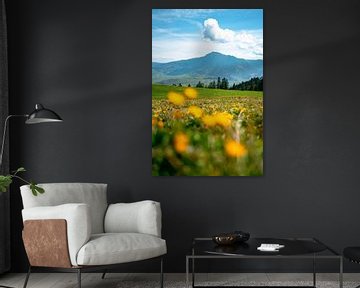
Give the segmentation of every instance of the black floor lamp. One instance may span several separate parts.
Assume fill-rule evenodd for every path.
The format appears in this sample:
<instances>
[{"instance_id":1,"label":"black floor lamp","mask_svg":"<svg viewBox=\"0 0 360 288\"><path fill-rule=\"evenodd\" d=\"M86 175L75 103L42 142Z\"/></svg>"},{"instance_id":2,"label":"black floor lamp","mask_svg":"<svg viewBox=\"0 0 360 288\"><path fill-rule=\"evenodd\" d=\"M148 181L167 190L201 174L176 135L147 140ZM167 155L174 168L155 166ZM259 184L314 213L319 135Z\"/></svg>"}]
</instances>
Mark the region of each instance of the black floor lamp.
<instances>
[{"instance_id":1,"label":"black floor lamp","mask_svg":"<svg viewBox=\"0 0 360 288\"><path fill-rule=\"evenodd\" d=\"M0 157L0 168L2 164L5 143L6 139L6 135L8 123L11 118L20 117L27 118L25 122L27 124L35 124L51 122L61 122L63 121L61 117L56 113L50 109L44 108L44 106L40 104L36 104L35 106L35 110L29 114L9 115L5 120L4 127Z\"/></svg>"},{"instance_id":2,"label":"black floor lamp","mask_svg":"<svg viewBox=\"0 0 360 288\"><path fill-rule=\"evenodd\" d=\"M51 122L52 123L61 122L63 121L61 117L56 113L50 109L44 108L44 106L40 104L36 104L35 106L35 110L29 114L17 115L10 115L5 119L3 135L1 148L0 153L0 169L2 166L3 157L5 142L6 144L6 136L8 123L11 118L21 117L26 118L25 124L35 124ZM0 287L9 288L13 288L8 286L4 286L0 284Z\"/></svg>"}]
</instances>

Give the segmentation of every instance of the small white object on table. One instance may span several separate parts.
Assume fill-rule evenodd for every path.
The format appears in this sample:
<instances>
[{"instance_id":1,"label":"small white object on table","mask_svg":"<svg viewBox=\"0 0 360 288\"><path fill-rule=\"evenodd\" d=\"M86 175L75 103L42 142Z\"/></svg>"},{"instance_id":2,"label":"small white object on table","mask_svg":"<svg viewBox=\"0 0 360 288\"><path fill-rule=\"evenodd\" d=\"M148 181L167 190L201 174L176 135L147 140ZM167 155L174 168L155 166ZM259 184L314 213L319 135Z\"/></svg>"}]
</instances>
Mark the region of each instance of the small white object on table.
<instances>
[{"instance_id":1,"label":"small white object on table","mask_svg":"<svg viewBox=\"0 0 360 288\"><path fill-rule=\"evenodd\" d=\"M263 243L258 247L256 248L260 251L271 252L277 252L282 248L286 246L278 244L273 244Z\"/></svg>"}]
</instances>

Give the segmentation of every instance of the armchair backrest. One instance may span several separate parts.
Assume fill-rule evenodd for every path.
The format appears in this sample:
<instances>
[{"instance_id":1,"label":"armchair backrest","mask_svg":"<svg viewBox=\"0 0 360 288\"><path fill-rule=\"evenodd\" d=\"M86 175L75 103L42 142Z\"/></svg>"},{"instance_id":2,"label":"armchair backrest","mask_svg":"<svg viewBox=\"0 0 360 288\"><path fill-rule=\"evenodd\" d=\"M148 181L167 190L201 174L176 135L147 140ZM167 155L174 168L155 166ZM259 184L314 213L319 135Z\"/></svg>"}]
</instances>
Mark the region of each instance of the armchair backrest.
<instances>
[{"instance_id":1,"label":"armchair backrest","mask_svg":"<svg viewBox=\"0 0 360 288\"><path fill-rule=\"evenodd\" d=\"M108 204L107 201L107 184L85 183L52 183L48 184L39 184L39 186L45 189L45 193L34 197L28 184L20 187L24 209L29 208L43 206L55 206L70 203L84 203L88 205L90 211L92 226L92 233L95 234L104 232L104 219Z\"/></svg>"}]
</instances>

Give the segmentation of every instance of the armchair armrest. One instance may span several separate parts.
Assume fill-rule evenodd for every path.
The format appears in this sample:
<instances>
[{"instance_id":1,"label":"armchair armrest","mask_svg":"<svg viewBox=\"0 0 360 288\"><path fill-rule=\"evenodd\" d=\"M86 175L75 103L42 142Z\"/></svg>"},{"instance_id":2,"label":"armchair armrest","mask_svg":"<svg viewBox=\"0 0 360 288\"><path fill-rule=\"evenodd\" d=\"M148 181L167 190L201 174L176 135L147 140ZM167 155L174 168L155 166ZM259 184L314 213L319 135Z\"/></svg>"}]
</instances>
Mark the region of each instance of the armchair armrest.
<instances>
[{"instance_id":1,"label":"armchair armrest","mask_svg":"<svg viewBox=\"0 0 360 288\"><path fill-rule=\"evenodd\" d=\"M89 209L88 205L84 204L63 204L65 205L35 207L22 210L23 221L32 220L61 219L66 220L66 228L69 254L72 266L77 266L76 257L78 252L83 245L89 240L91 233L91 225ZM39 241L41 235L38 235L34 241Z\"/></svg>"},{"instance_id":2,"label":"armchair armrest","mask_svg":"<svg viewBox=\"0 0 360 288\"><path fill-rule=\"evenodd\" d=\"M105 218L104 228L106 233L119 233L123 232L132 233L140 233L153 235L161 238L161 210L160 203L153 201L147 200L143 201L131 203L123 203L113 204L109 205L108 209L106 213Z\"/></svg>"}]
</instances>

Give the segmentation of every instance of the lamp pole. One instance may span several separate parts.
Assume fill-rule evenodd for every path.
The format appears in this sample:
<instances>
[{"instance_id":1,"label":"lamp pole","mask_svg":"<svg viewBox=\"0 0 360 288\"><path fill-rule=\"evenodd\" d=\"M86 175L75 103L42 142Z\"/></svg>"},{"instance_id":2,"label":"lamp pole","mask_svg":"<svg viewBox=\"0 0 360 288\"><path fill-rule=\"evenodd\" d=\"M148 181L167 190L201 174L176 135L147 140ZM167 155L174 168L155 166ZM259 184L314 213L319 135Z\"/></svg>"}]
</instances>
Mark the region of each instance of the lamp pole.
<instances>
[{"instance_id":1,"label":"lamp pole","mask_svg":"<svg viewBox=\"0 0 360 288\"><path fill-rule=\"evenodd\" d=\"M2 141L1 149L0 154L0 169L2 166L2 162L3 158L4 148L6 140L7 130L8 123L11 118L19 117L23 117L26 118L30 115L26 114L22 114L24 115L11 115L7 116L4 123L4 127Z\"/></svg>"}]
</instances>

